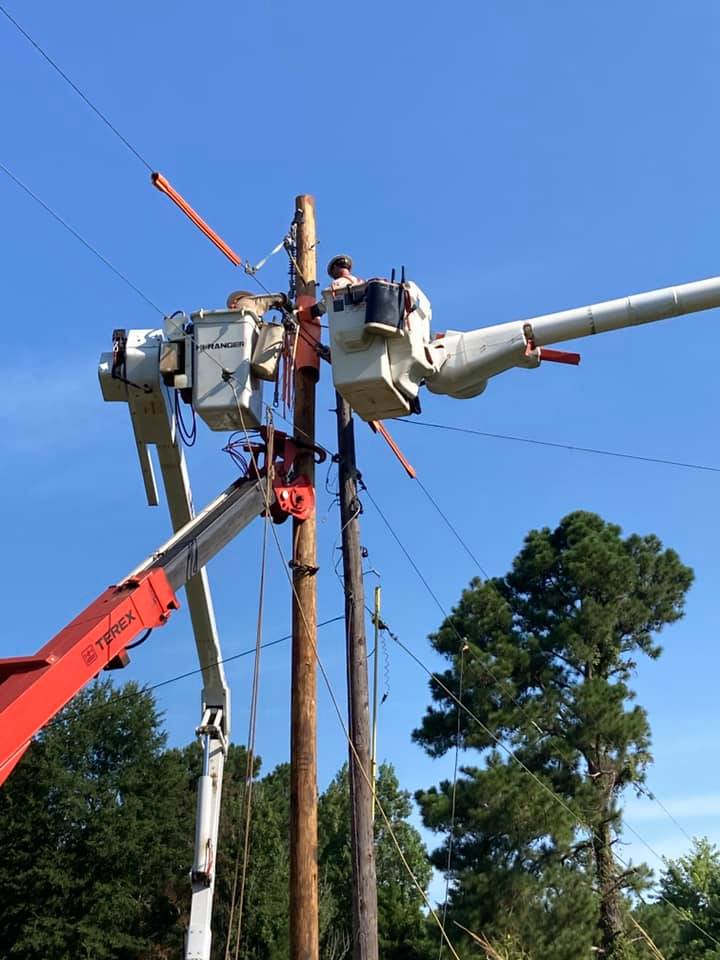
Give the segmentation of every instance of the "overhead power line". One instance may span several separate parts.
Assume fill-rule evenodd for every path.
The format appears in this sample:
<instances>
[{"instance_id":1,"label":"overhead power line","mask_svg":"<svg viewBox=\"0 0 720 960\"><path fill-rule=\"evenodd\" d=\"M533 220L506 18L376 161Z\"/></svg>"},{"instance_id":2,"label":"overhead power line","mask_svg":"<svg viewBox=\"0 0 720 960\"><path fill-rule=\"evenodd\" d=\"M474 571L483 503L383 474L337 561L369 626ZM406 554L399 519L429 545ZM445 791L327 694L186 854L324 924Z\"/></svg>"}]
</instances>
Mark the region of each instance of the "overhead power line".
<instances>
[{"instance_id":1,"label":"overhead power line","mask_svg":"<svg viewBox=\"0 0 720 960\"><path fill-rule=\"evenodd\" d=\"M76 239L153 309L163 317L166 313L155 303L138 287L96 248L35 193L6 166L0 162L0 170L13 182L39 205Z\"/></svg>"},{"instance_id":2,"label":"overhead power line","mask_svg":"<svg viewBox=\"0 0 720 960\"><path fill-rule=\"evenodd\" d=\"M33 47L84 102L142 164L152 173L153 168L134 146L123 135L108 118L61 68L57 63L21 25L7 10L4 6L0 4L0 11L17 30Z\"/></svg>"},{"instance_id":3,"label":"overhead power line","mask_svg":"<svg viewBox=\"0 0 720 960\"><path fill-rule=\"evenodd\" d=\"M140 694L150 692L200 674L206 669L221 664L227 664L255 653L257 648L253 646L229 657L224 657L198 668L168 678L127 693L120 693L109 698L105 702L87 707L77 713L75 717L66 710L61 715L57 715L48 725L61 720L75 719L80 716L85 716L90 713L104 709L111 705L136 696ZM291 634L276 639L263 643L260 649L266 649L291 640ZM344 614L321 621L316 625L319 628L344 620Z\"/></svg>"},{"instance_id":4,"label":"overhead power line","mask_svg":"<svg viewBox=\"0 0 720 960\"><path fill-rule=\"evenodd\" d=\"M594 448L519 436L495 433L414 419L396 418L395 422L478 436L484 438L516 442L570 451L663 465L715 473L720 473L720 467L628 453L598 448Z\"/></svg>"},{"instance_id":5,"label":"overhead power line","mask_svg":"<svg viewBox=\"0 0 720 960\"><path fill-rule=\"evenodd\" d=\"M484 577L489 580L490 576L480 562L469 546L422 481L417 476L415 479L426 497L430 502L466 552L478 568Z\"/></svg>"}]
</instances>

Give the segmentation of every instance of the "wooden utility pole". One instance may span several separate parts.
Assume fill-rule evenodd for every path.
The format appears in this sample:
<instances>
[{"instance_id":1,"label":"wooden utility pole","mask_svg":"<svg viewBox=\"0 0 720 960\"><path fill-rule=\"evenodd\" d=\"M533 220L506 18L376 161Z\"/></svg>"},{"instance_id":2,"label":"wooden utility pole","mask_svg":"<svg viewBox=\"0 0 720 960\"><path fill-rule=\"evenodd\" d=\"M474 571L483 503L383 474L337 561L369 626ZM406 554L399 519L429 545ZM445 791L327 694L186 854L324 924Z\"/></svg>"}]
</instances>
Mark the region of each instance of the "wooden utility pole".
<instances>
[{"instance_id":1,"label":"wooden utility pole","mask_svg":"<svg viewBox=\"0 0 720 960\"><path fill-rule=\"evenodd\" d=\"M316 518L314 514L304 522L293 518L293 559L291 729L290 866L290 960L319 960L317 838L316 665L317 594L316 589ZM311 345L319 336L319 327L307 310L316 300L316 234L314 198L302 195L296 198L296 301L301 310L296 353L294 422L295 437L314 445L316 384L319 376L319 357ZM304 474L314 484L314 453L300 448L295 464L296 472Z\"/></svg>"},{"instance_id":2,"label":"wooden utility pole","mask_svg":"<svg viewBox=\"0 0 720 960\"><path fill-rule=\"evenodd\" d=\"M353 420L350 406L336 392L338 440L340 499L345 600L349 729L351 741L349 756L349 773L351 808L353 935L353 960L378 960L377 899L373 830L374 785L371 757L367 654L365 627L365 604L359 524L360 507L357 492L357 475Z\"/></svg>"}]
</instances>

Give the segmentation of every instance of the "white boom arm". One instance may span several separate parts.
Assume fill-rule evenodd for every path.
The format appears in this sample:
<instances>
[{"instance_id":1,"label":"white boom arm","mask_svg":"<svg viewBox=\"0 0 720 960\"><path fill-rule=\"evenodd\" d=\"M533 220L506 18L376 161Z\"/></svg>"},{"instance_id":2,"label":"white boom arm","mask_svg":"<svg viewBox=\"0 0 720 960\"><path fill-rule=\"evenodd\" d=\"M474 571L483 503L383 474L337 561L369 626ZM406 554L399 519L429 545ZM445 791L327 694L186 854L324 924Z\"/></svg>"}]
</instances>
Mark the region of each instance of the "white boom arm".
<instances>
[{"instance_id":1,"label":"white boom arm","mask_svg":"<svg viewBox=\"0 0 720 960\"><path fill-rule=\"evenodd\" d=\"M535 368L546 358L578 363L578 356L544 350L548 345L720 306L720 278L716 277L517 321L513 321L465 332L451 330L432 339L430 333L431 310L429 301L415 283L373 280L329 288L323 293L329 320L333 375L336 389L365 421L404 416L419 411L418 392L423 384L432 392L465 399L481 394L489 378L514 367Z\"/></svg>"},{"instance_id":2,"label":"white boom arm","mask_svg":"<svg viewBox=\"0 0 720 960\"><path fill-rule=\"evenodd\" d=\"M464 399L475 396L484 391L488 378L513 367L537 367L542 360L542 347L592 335L691 313L720 306L720 278L711 278L536 317L523 321L514 321L467 332L448 331L442 339L433 341L430 346L438 371L427 378L427 387L432 392Z\"/></svg>"},{"instance_id":3,"label":"white boom arm","mask_svg":"<svg viewBox=\"0 0 720 960\"><path fill-rule=\"evenodd\" d=\"M204 567L184 585L203 679L201 721L197 731L203 750L202 773L197 786L197 812L194 862L191 873L192 896L190 918L185 947L185 960L209 960L211 944L211 923L224 762L230 733L230 692L226 683L207 573ZM104 400L127 402L130 412L148 503L157 506L158 500L148 445L156 447L173 530L178 532L195 516L183 450L178 441L177 426L168 391L160 377L160 351L163 338L160 330L131 330L121 345L123 355L119 364L117 352L102 354L98 370Z\"/></svg>"}]
</instances>

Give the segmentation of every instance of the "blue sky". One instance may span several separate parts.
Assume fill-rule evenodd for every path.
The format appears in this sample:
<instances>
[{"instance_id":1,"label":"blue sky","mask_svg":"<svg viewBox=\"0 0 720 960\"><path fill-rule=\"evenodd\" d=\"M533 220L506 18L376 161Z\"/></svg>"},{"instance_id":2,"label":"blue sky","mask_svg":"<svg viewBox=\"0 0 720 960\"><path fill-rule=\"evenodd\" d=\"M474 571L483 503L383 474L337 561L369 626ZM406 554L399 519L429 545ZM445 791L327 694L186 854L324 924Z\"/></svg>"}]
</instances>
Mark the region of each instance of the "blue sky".
<instances>
[{"instance_id":1,"label":"blue sky","mask_svg":"<svg viewBox=\"0 0 720 960\"><path fill-rule=\"evenodd\" d=\"M256 262L284 235L298 192L316 195L321 268L335 252L350 251L360 275L384 274L403 263L432 300L435 329L466 329L720 274L716 44L720 10L712 1L585 4L562 2L365 3L361 9L334 4L144 2L55 4L7 0L7 8L130 140L242 255ZM5 177L0 175L4 316L0 370L3 385L2 574L6 598L2 655L32 653L108 584L123 576L168 534L166 511L146 508L126 411L101 401L95 369L115 327L154 327L160 317ZM655 760L648 783L688 833L719 838L720 782L713 759L720 746L716 713L718 604L717 475L400 425L393 432L425 482L491 575L505 573L526 532L580 508L596 511L628 532L655 532L697 571L685 619L662 636L665 652L658 663L640 662L634 684L652 723ZM0 159L165 311L218 307L245 280L149 183L147 172L4 18L0 18L0 121L4 133ZM581 341L582 365L507 373L473 401L424 396L425 420L489 431L717 466L716 312ZM406 478L381 441L360 424L358 457L365 479L447 610L477 570L415 484ZM428 702L427 679L399 649L390 647L388 699L381 709L380 750L410 790L451 775L452 757L432 762L409 739ZM436 665L425 637L443 618L368 502L361 522L371 564L381 575L387 623L430 665ZM254 644L261 524L243 534L209 569L223 647L228 657ZM263 658L258 747L268 769L289 755L289 644L274 646ZM153 683L193 668L196 660L188 620L183 612L141 649L123 678ZM235 476L221 436L203 429L189 460L196 504L208 501ZM333 572L339 517L319 483L319 610L321 619L342 613L342 597ZM659 854L678 855L689 841L655 803L632 799L627 819ZM157 691L173 744L189 741L198 718L199 683L190 678ZM319 755L321 787L345 758L345 743L324 688L319 685ZM280 559L271 552L266 640L288 634L290 597ZM229 665L236 741L245 741L251 669L250 656ZM340 697L344 691L343 632L339 623L320 631L320 652ZM319 390L319 438L334 448L331 383L326 369ZM260 275L266 286L283 288L287 265L276 256ZM622 855L658 865L655 857L630 835Z\"/></svg>"}]
</instances>

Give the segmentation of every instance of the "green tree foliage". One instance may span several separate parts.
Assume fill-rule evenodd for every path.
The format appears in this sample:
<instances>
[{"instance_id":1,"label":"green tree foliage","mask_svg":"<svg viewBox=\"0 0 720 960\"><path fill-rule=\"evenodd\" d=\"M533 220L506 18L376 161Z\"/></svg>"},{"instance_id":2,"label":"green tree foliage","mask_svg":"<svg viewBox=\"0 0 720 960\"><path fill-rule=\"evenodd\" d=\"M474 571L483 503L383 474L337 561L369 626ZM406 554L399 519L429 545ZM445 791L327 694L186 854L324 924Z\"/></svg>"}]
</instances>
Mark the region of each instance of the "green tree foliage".
<instances>
[{"instance_id":1,"label":"green tree foliage","mask_svg":"<svg viewBox=\"0 0 720 960\"><path fill-rule=\"evenodd\" d=\"M249 857L240 934L240 956L254 960L281 960L288 956L289 876L289 816L290 770L288 764L283 764L253 784ZM230 751L221 821L217 877L213 956L222 960L229 934L231 956L235 955L238 931L240 891L244 842L244 787L246 756L243 748L235 748L237 762ZM228 927L234 888L235 892L232 930Z\"/></svg>"},{"instance_id":2,"label":"green tree foliage","mask_svg":"<svg viewBox=\"0 0 720 960\"><path fill-rule=\"evenodd\" d=\"M383 960L419 960L429 954L428 925L424 915L422 898L400 858L387 826L378 809L375 820L375 842L378 897L379 949ZM321 884L327 886L333 895L335 912L327 931L326 940L349 942L352 927L351 910L351 884L350 807L348 769L345 764L319 800L319 861ZM392 765L383 763L378 770L377 795L407 862L423 890L427 890L432 871L419 833L408 821L411 811L410 793L401 789Z\"/></svg>"},{"instance_id":3,"label":"green tree foliage","mask_svg":"<svg viewBox=\"0 0 720 960\"><path fill-rule=\"evenodd\" d=\"M638 909L635 915L667 960L720 960L720 851L706 838L695 840L690 853L677 859L668 861L660 879L660 896L654 902ZM649 951L642 956L651 956Z\"/></svg>"},{"instance_id":4,"label":"green tree foliage","mask_svg":"<svg viewBox=\"0 0 720 960\"><path fill-rule=\"evenodd\" d=\"M650 729L645 711L635 703L629 682L640 653L655 659L661 651L654 636L681 616L693 573L653 535L621 537L621 529L588 512L575 512L563 519L557 528L531 531L507 576L484 583L474 579L452 614L431 637L432 646L452 664L440 678L457 696L462 644L466 641L463 700L481 723L460 714L461 746L483 754L483 766L464 767L458 787L451 903L452 915L470 929L513 935L535 957L574 960L596 946L611 960L631 956L625 929L625 892L644 880L640 871L619 869L611 848L621 829L620 798L627 787L643 781L650 756ZM456 703L438 685L430 683L433 701L414 736L432 756L441 756L455 745L458 717ZM446 783L417 795L426 825L446 836L450 828L451 784ZM514 752L536 779L499 749L493 735ZM442 870L448 857L446 843L432 860Z\"/></svg>"},{"instance_id":5,"label":"green tree foliage","mask_svg":"<svg viewBox=\"0 0 720 960\"><path fill-rule=\"evenodd\" d=\"M79 695L37 739L0 792L0 904L0 956L28 960L136 960L179 956L189 915L190 893L189 875L195 826L195 783L201 768L200 748L196 742L182 749L168 749L153 698L130 683L120 691L101 680ZM288 955L289 798L290 768L284 763L254 783L250 844L239 954L245 960L284 960ZM320 799L319 860L322 960L341 960L349 951L351 878L348 773L343 768ZM215 891L213 958L223 960L227 943L235 956L244 829L247 754L243 747L231 746L226 762ZM381 817L376 822L381 953L388 960L424 960L426 924L420 895L409 879ZM418 832L406 821L411 811L409 794L401 789L391 766L380 767L378 793L404 854L424 889L432 872Z\"/></svg>"},{"instance_id":6,"label":"green tree foliage","mask_svg":"<svg viewBox=\"0 0 720 960\"><path fill-rule=\"evenodd\" d=\"M177 878L187 874L192 838L176 816L189 786L175 754L167 751L153 697L129 683L120 698L109 681L98 681L78 696L40 735L0 792L0 902L2 906L1 956L30 960L77 960L81 958L124 960L168 955L157 944L176 952L182 948L182 928L178 921Z\"/></svg>"}]
</instances>

